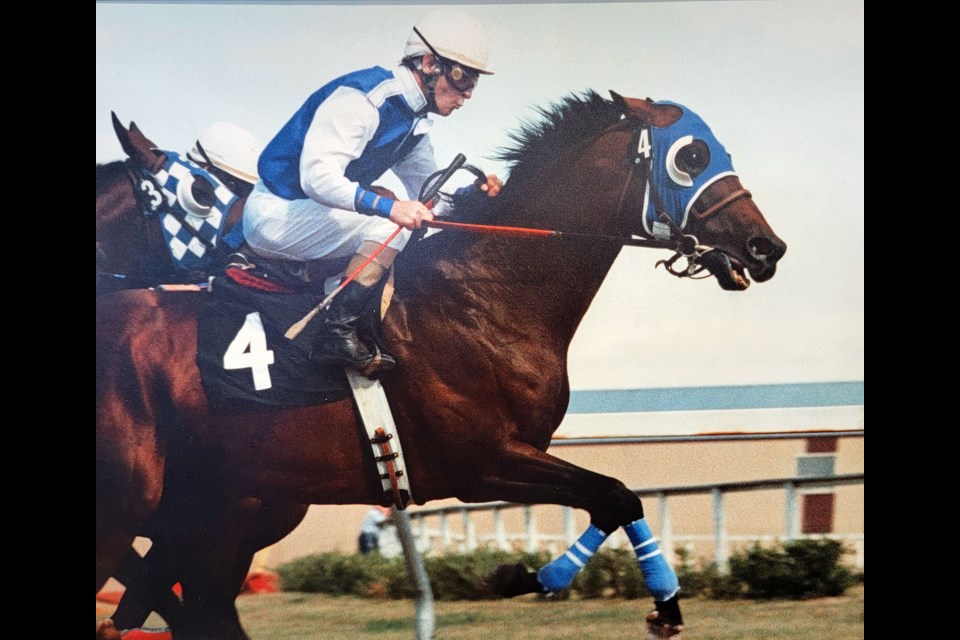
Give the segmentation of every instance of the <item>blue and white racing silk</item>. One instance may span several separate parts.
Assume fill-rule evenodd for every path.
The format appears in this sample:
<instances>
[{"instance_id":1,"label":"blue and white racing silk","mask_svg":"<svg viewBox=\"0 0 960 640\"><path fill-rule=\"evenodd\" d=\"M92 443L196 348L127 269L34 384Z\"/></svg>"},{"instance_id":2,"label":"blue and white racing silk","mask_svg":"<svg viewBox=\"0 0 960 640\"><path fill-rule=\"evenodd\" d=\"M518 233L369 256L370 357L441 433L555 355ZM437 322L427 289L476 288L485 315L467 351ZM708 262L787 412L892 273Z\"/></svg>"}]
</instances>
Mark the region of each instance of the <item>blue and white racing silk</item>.
<instances>
[{"instance_id":1,"label":"blue and white racing silk","mask_svg":"<svg viewBox=\"0 0 960 640\"><path fill-rule=\"evenodd\" d=\"M266 147L260 156L258 168L261 179L270 192L287 200L312 199L331 208L388 216L392 202L382 203L367 189L387 171L393 168L413 198L421 185L407 178L407 174L414 174L418 180L436 168L429 143L419 144L431 126L425 112L427 102L409 70L401 66L392 71L379 67L354 72L333 80L311 95Z\"/></svg>"},{"instance_id":2,"label":"blue and white racing silk","mask_svg":"<svg viewBox=\"0 0 960 640\"><path fill-rule=\"evenodd\" d=\"M354 256L365 242L382 243L391 238L388 247L401 251L411 235L407 229L394 236L397 226L388 219L394 201L370 191L373 182L389 169L401 181L409 199L416 198L424 182L437 168L428 132L432 122L426 115L427 100L409 69L401 65L391 71L378 67L355 72L336 79L310 96L261 154L258 169L261 178L247 200L244 211L244 232L248 244L256 254L270 259L303 261ZM434 215L443 215L443 203L434 210Z\"/></svg>"},{"instance_id":3,"label":"blue and white racing silk","mask_svg":"<svg viewBox=\"0 0 960 640\"><path fill-rule=\"evenodd\" d=\"M700 117L682 105L667 101L659 101L655 104L672 105L682 110L683 114L676 122L666 127L650 127L652 138L652 179L667 214L678 227L685 228L692 205L706 188L723 177L736 175L729 154ZM676 164L677 155L681 149L697 140L704 142L709 150L710 161L705 170L695 176L683 172ZM670 227L658 220L658 212L647 194L644 203L643 223L646 231L655 237L670 237Z\"/></svg>"},{"instance_id":4,"label":"blue and white racing silk","mask_svg":"<svg viewBox=\"0 0 960 640\"><path fill-rule=\"evenodd\" d=\"M196 164L174 152L162 151L168 160L154 176L170 209L174 209L184 221L212 246L217 246L228 213L237 197L214 177ZM213 258L204 243L187 230L176 216L167 209L159 208L159 219L164 238L176 268L188 271L205 271L210 268ZM216 200L212 208L184 205L194 201L190 191L195 179L204 179L213 185ZM148 197L158 198L162 195L148 193Z\"/></svg>"}]
</instances>

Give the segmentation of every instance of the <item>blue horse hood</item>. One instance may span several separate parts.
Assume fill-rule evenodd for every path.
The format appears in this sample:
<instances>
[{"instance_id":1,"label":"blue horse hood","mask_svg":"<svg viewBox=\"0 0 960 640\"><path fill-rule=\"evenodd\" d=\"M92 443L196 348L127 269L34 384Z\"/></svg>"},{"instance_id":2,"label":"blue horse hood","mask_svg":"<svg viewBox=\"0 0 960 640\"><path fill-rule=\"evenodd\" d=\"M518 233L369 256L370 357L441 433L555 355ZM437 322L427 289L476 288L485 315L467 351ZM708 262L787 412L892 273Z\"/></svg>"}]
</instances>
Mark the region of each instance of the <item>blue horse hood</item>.
<instances>
[{"instance_id":1,"label":"blue horse hood","mask_svg":"<svg viewBox=\"0 0 960 640\"><path fill-rule=\"evenodd\" d=\"M659 195L666 213L679 228L685 228L692 205L706 188L720 178L736 174L729 154L700 117L692 111L682 105L667 101L659 101L654 104L675 106L682 111L682 116L674 123L665 127L650 126L652 140L650 146L652 174L651 181ZM644 202L643 224L646 231L653 237L670 237L670 227L658 220L658 212L648 196ZM705 155L709 155L709 161L703 166L697 163L705 162ZM638 153L643 154L643 139ZM695 163L690 162L691 157L695 159Z\"/></svg>"}]
</instances>

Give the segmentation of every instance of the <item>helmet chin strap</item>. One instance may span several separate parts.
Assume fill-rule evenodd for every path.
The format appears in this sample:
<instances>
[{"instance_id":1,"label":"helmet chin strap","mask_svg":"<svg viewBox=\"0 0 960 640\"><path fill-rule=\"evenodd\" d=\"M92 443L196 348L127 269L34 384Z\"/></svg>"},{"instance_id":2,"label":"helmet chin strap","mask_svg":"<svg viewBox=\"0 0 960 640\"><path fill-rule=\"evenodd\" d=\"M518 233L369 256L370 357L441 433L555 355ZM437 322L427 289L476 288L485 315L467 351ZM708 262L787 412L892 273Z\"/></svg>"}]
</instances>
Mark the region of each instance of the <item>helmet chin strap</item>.
<instances>
[{"instance_id":1,"label":"helmet chin strap","mask_svg":"<svg viewBox=\"0 0 960 640\"><path fill-rule=\"evenodd\" d=\"M436 84L443 73L429 74L425 72L422 66L422 58L416 63L416 71L422 82L426 93L427 103L427 111L437 113L437 106L435 97Z\"/></svg>"}]
</instances>

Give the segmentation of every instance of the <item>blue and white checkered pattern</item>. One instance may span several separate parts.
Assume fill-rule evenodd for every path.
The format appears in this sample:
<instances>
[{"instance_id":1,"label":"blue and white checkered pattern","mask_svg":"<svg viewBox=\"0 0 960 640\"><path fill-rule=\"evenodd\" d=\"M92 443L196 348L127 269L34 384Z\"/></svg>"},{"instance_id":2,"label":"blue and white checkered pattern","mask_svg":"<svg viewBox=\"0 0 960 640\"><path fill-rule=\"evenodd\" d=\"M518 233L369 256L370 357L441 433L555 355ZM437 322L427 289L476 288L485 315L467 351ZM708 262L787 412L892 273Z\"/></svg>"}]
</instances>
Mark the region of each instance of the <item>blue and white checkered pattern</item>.
<instances>
[{"instance_id":1,"label":"blue and white checkered pattern","mask_svg":"<svg viewBox=\"0 0 960 640\"><path fill-rule=\"evenodd\" d=\"M169 207L175 209L185 221L213 246L217 244L229 211L237 197L212 175L193 162L172 151L162 151L168 160L155 176ZM161 228L175 265L180 269L191 271L204 271L210 268L212 259L206 246L185 228L176 217L164 209L160 215ZM177 194L182 182L186 186L199 177L215 185L216 204L204 218L187 210L179 201Z\"/></svg>"}]
</instances>

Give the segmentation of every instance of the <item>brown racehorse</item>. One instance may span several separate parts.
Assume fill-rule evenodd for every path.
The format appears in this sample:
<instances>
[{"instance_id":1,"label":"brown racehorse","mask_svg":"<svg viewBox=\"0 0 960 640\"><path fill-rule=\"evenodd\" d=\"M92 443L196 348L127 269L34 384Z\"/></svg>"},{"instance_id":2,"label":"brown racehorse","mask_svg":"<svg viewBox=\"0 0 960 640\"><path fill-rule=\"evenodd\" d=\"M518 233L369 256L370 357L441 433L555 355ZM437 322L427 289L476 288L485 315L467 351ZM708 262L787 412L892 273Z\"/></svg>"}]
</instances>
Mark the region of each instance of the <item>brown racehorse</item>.
<instances>
[{"instance_id":1,"label":"brown racehorse","mask_svg":"<svg viewBox=\"0 0 960 640\"><path fill-rule=\"evenodd\" d=\"M97 166L97 295L116 290L203 279L206 274L176 269L161 232L158 211L148 211L148 195L136 192L145 177L155 177L168 158L133 122L127 130L114 114L113 124L122 148L128 156L128 161ZM182 571L177 565L178 555L168 552L168 538L190 537L199 501L178 499L175 481L166 490L171 494L141 533L151 538L153 544L144 561L131 549L114 574L127 586L114 618L120 628L140 627L150 610L158 610L174 628L180 620L179 601L169 588L180 579ZM245 523L251 519L241 552L237 554L232 573L236 577L238 594L254 552L284 537L305 516L306 506L287 503L265 506L259 498L238 498L232 506L236 511L234 518ZM251 186L212 166L202 165L192 186L194 200L210 202L219 183L229 188L238 198L230 208L224 231L228 232L238 221Z\"/></svg>"},{"instance_id":2,"label":"brown racehorse","mask_svg":"<svg viewBox=\"0 0 960 640\"><path fill-rule=\"evenodd\" d=\"M608 532L643 517L641 501L619 481L572 465L545 452L565 413L569 395L566 356L573 334L620 249L620 244L595 237L543 242L445 232L409 247L397 264L396 293L384 323L385 339L403 367L383 381L399 428L413 493L418 502L453 497L469 502L500 500L567 505L587 510L595 527ZM227 526L232 504L242 496L323 504L382 503L384 498L369 446L359 432L352 400L292 409L263 408L249 413L211 411L196 367L197 313L202 295L127 290L98 300L97 337L97 584L114 571L133 538L158 511L164 491L164 470L206 500L204 536L176 553L191 554L190 573L182 578L190 637L244 638L232 601L233 577L223 567L242 545L243 527ZM698 189L696 179L709 163L709 152L694 138L657 149L657 135L683 120L685 110L676 105L588 94L547 111L545 122L520 132L516 148L505 155L514 167L501 195L485 207L486 223L560 229L573 233L610 236L650 235L645 210L674 202L672 193L689 181L695 192L682 212L668 208L657 232L691 253L694 244L713 248L703 259L724 289L738 290L772 277L786 246L773 232L735 175L725 173ZM499 586L510 595L534 587L529 579L504 571ZM672 186L657 179L660 162L675 182ZM664 612L666 623L679 624L679 607ZM680 227L697 242L680 239Z\"/></svg>"}]
</instances>

